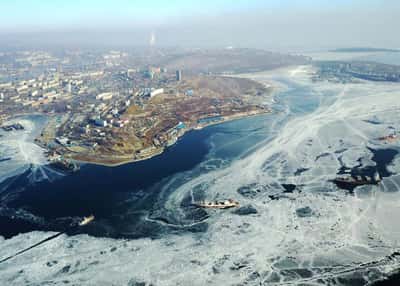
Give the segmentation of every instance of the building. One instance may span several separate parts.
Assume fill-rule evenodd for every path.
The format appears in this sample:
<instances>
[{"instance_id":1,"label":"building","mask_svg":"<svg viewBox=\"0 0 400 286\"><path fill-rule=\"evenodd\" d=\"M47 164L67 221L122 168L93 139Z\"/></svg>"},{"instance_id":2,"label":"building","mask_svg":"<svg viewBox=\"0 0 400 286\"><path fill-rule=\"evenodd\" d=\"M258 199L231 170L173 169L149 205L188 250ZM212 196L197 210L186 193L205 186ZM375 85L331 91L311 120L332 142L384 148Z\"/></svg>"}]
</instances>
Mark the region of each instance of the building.
<instances>
[{"instance_id":1,"label":"building","mask_svg":"<svg viewBox=\"0 0 400 286\"><path fill-rule=\"evenodd\" d=\"M159 67L150 67L149 70L154 74L159 74L161 72L161 68Z\"/></svg>"},{"instance_id":2,"label":"building","mask_svg":"<svg viewBox=\"0 0 400 286\"><path fill-rule=\"evenodd\" d=\"M117 108L113 108L111 111L111 113L113 116L117 116L119 114L119 110Z\"/></svg>"},{"instance_id":3,"label":"building","mask_svg":"<svg viewBox=\"0 0 400 286\"><path fill-rule=\"evenodd\" d=\"M119 121L116 121L112 124L116 127L119 127L120 128L124 127L124 122L121 120L117 120Z\"/></svg>"},{"instance_id":4,"label":"building","mask_svg":"<svg viewBox=\"0 0 400 286\"><path fill-rule=\"evenodd\" d=\"M65 137L56 137L55 139L56 143L57 143L63 146L69 146L71 143L69 139Z\"/></svg>"},{"instance_id":5,"label":"building","mask_svg":"<svg viewBox=\"0 0 400 286\"><path fill-rule=\"evenodd\" d=\"M175 127L175 129L180 130L187 128L186 127L185 123L181 122L179 122Z\"/></svg>"},{"instance_id":6,"label":"building","mask_svg":"<svg viewBox=\"0 0 400 286\"><path fill-rule=\"evenodd\" d=\"M68 93L72 93L72 85L69 81L69 84L68 82L66 86L66 90Z\"/></svg>"},{"instance_id":7,"label":"building","mask_svg":"<svg viewBox=\"0 0 400 286\"><path fill-rule=\"evenodd\" d=\"M35 97L39 95L39 91L37 90L33 90L30 92L30 96Z\"/></svg>"},{"instance_id":8,"label":"building","mask_svg":"<svg viewBox=\"0 0 400 286\"><path fill-rule=\"evenodd\" d=\"M16 88L16 92L19 94L24 93L28 91L28 87L27 85L23 85L21 86L20 86Z\"/></svg>"},{"instance_id":9,"label":"building","mask_svg":"<svg viewBox=\"0 0 400 286\"><path fill-rule=\"evenodd\" d=\"M104 103L103 103L99 104L100 105L94 107L94 111L98 113L101 112L107 108L107 105Z\"/></svg>"},{"instance_id":10,"label":"building","mask_svg":"<svg viewBox=\"0 0 400 286\"><path fill-rule=\"evenodd\" d=\"M106 127L107 125L107 121L99 118L95 120L95 125L102 127Z\"/></svg>"},{"instance_id":11,"label":"building","mask_svg":"<svg viewBox=\"0 0 400 286\"><path fill-rule=\"evenodd\" d=\"M182 79L182 71L181 70L177 70L176 73L176 79L177 81L181 81Z\"/></svg>"},{"instance_id":12,"label":"building","mask_svg":"<svg viewBox=\"0 0 400 286\"><path fill-rule=\"evenodd\" d=\"M8 82L6 83L2 83L0 84L0 88L2 88L7 89L12 88L12 82Z\"/></svg>"},{"instance_id":13,"label":"building","mask_svg":"<svg viewBox=\"0 0 400 286\"><path fill-rule=\"evenodd\" d=\"M50 99L52 100L58 97L58 95L56 91L51 91L43 94L43 98Z\"/></svg>"},{"instance_id":14,"label":"building","mask_svg":"<svg viewBox=\"0 0 400 286\"><path fill-rule=\"evenodd\" d=\"M160 94L164 93L164 89L162 88L158 88L160 89L155 89L150 92L150 97L153 97Z\"/></svg>"},{"instance_id":15,"label":"building","mask_svg":"<svg viewBox=\"0 0 400 286\"><path fill-rule=\"evenodd\" d=\"M113 93L111 92L103 92L105 93L101 93L96 96L96 99L99 100L108 100L112 99L113 95Z\"/></svg>"},{"instance_id":16,"label":"building","mask_svg":"<svg viewBox=\"0 0 400 286\"><path fill-rule=\"evenodd\" d=\"M188 90L185 92L186 97L187 96L193 96L194 94L194 93L192 89Z\"/></svg>"},{"instance_id":17,"label":"building","mask_svg":"<svg viewBox=\"0 0 400 286\"><path fill-rule=\"evenodd\" d=\"M137 71L136 69L128 69L127 72L127 76L129 77L133 77Z\"/></svg>"},{"instance_id":18,"label":"building","mask_svg":"<svg viewBox=\"0 0 400 286\"><path fill-rule=\"evenodd\" d=\"M143 74L144 76L144 77L152 79L154 78L154 72L150 70L145 70Z\"/></svg>"}]
</instances>

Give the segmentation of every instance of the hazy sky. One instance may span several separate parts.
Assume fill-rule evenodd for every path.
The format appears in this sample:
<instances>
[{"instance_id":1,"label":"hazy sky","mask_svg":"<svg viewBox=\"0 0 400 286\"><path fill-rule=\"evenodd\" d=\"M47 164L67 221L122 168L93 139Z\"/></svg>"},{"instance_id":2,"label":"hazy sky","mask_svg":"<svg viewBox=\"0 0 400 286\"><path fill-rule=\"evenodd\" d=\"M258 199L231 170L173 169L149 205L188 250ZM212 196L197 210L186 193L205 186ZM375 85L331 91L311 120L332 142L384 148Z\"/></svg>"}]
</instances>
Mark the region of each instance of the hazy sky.
<instances>
[{"instance_id":1,"label":"hazy sky","mask_svg":"<svg viewBox=\"0 0 400 286\"><path fill-rule=\"evenodd\" d=\"M199 1L181 0L18 0L0 0L0 33L8 39L21 39L33 42L45 41L57 43L61 41L104 43L131 45L145 45L149 40L151 32L154 31L157 45L206 46L242 46L272 48L305 49L339 46L363 46L400 47L400 38L397 34L400 26L400 0L239 0L203 0Z\"/></svg>"}]
</instances>

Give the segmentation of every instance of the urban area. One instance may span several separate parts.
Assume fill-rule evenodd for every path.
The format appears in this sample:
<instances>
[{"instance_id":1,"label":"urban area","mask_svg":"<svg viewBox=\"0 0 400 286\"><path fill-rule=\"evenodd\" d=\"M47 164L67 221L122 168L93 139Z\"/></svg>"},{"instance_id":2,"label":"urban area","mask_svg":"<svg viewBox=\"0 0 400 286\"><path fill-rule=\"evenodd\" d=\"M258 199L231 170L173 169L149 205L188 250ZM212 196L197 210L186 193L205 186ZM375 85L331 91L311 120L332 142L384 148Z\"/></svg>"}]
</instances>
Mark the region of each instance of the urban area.
<instances>
[{"instance_id":1,"label":"urban area","mask_svg":"<svg viewBox=\"0 0 400 286\"><path fill-rule=\"evenodd\" d=\"M47 124L35 142L47 150L49 161L61 165L67 169L75 169L74 161L79 161L110 165L116 165L128 162L146 159L162 153L165 148L174 144L186 131L237 118L270 112L266 98L271 93L271 88L247 79L233 77L229 66L224 65L226 57L246 57L249 51L218 51L221 60L203 70L194 64L197 56L203 59L211 59L215 57L204 52L183 52L179 55L158 51L147 54L138 54L121 51L33 51L4 52L0 54L0 125L5 131L24 129L20 124L6 125L7 119L20 115L33 114L37 113L47 115ZM243 67L244 71L256 67L253 62L261 63L256 59L249 59L248 66ZM278 58L277 65L287 65L285 61ZM286 61L301 61L305 59L295 57ZM271 57L279 57L270 55L266 61L269 65Z\"/></svg>"}]
</instances>

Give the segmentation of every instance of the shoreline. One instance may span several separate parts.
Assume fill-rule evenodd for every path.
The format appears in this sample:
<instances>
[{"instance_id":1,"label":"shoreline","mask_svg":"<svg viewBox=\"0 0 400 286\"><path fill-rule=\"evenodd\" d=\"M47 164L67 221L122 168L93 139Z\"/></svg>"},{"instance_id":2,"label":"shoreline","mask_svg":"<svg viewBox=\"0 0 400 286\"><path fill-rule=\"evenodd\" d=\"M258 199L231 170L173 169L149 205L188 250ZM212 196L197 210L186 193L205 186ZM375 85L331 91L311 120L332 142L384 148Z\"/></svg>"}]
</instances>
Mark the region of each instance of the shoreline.
<instances>
[{"instance_id":1,"label":"shoreline","mask_svg":"<svg viewBox=\"0 0 400 286\"><path fill-rule=\"evenodd\" d=\"M128 164L147 160L162 154L170 147L176 144L178 140L189 132L195 130L200 130L207 127L225 123L254 116L274 113L274 111L271 107L274 103L273 98L277 90L275 85L262 83L268 90L268 98L272 98L271 104L260 109L256 110L235 113L228 115L220 115L220 120L203 122L196 121L196 123L188 125L186 130L182 130L182 134L178 135L175 142L171 145L165 146L153 147L155 148L142 156L136 155L135 153L129 154L116 155L110 154L110 155L93 152L87 154L79 153L69 150L62 155L67 159L78 164L90 164L108 167L116 167ZM23 113L7 117L8 120L22 116L33 115L37 114L47 116L48 123L58 114L42 114L34 112L32 113ZM36 137L33 143L41 148L46 152L50 150L47 145ZM42 133L47 127L47 125L41 129ZM242 78L243 74L236 77ZM258 82L257 80L249 78L253 81Z\"/></svg>"},{"instance_id":2,"label":"shoreline","mask_svg":"<svg viewBox=\"0 0 400 286\"><path fill-rule=\"evenodd\" d=\"M238 115L233 115L226 117L222 120L217 122L211 122L203 125L190 128L184 132L181 136L178 137L176 142L169 146L157 149L153 154L137 159L129 159L118 162L113 163L99 162L88 160L82 159L77 159L71 158L74 162L94 165L108 167L116 167L132 163L148 160L158 156L162 154L169 148L175 145L181 137L185 136L189 132L199 130L201 130L208 127L226 123L231 122L242 119L268 114L272 114L273 110L269 109L262 112L258 112L254 114Z\"/></svg>"}]
</instances>

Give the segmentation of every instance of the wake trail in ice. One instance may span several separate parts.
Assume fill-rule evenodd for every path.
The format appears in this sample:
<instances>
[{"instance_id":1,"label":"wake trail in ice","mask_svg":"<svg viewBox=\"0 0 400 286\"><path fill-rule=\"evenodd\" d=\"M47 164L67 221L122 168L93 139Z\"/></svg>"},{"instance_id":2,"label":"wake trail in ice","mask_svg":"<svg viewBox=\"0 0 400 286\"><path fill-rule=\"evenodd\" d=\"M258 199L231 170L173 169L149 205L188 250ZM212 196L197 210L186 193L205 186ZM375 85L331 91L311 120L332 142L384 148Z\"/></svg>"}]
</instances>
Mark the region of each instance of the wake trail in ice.
<instances>
[{"instance_id":1,"label":"wake trail in ice","mask_svg":"<svg viewBox=\"0 0 400 286\"><path fill-rule=\"evenodd\" d=\"M228 167L203 174L180 186L171 193L166 204L171 211L178 206L171 202L180 202L189 192L193 201L195 186L208 185L203 191L210 200L214 198L233 198L238 200L244 205L248 203L257 208L259 218L251 218L253 227L269 238L271 230L277 237L269 243L256 238L261 236L250 229L247 237L253 233L254 239L253 243L264 250L264 254L273 253L277 256L292 255L297 258L311 252L308 259L312 261L320 259L330 253L333 260L342 260L334 254L339 250L347 255L349 259L358 257L364 261L373 260L379 252L373 252L372 248L384 249L393 242L393 238L387 235L383 237L379 230L374 228L382 218L382 206L389 203L383 195L376 195L380 188L371 191L362 196L352 198L335 189L330 181L342 165L340 156L349 167L358 165L357 159L361 157L368 161L372 155L366 147L377 137L377 128L383 133L388 123L400 127L400 119L397 115L400 109L400 104L392 86L369 84L356 85L336 85L332 86L316 85L319 107L313 112L295 117L287 122L272 139L263 141L260 146L247 156L234 162ZM267 196L275 196L282 192L280 184L287 182L301 184L302 193L286 194L287 199L271 200ZM223 216L210 217L213 236L219 237L220 227L241 220ZM253 185L261 186L264 191L258 194L256 200L238 196L236 191L242 187ZM296 209L310 205L315 214L308 218L303 219L296 216ZM362 122L371 116L379 116L383 123L381 127L373 126ZM309 169L295 177L294 172L298 167L305 167ZM337 94L324 100L326 89ZM291 249L290 245L294 241L301 243L297 249ZM235 239L234 235L230 239L225 229L223 235L227 241ZM330 154L315 161L318 155L325 153ZM387 188L385 179L382 184L383 189ZM333 276L341 274L332 272ZM391 246L396 249L397 243Z\"/></svg>"},{"instance_id":2,"label":"wake trail in ice","mask_svg":"<svg viewBox=\"0 0 400 286\"><path fill-rule=\"evenodd\" d=\"M48 162L43 149L34 143L34 139L43 127L44 122L43 122L35 117L21 117L10 120L5 124L13 124L18 122L24 126L24 130L6 132L1 130L0 147L0 152L2 156L10 159L4 162L0 162L0 183L4 182L7 179L24 173L30 171L27 177L32 184L43 180L52 180L62 175L62 174L48 167Z\"/></svg>"},{"instance_id":3,"label":"wake trail in ice","mask_svg":"<svg viewBox=\"0 0 400 286\"><path fill-rule=\"evenodd\" d=\"M288 104L279 120L269 122L271 132L256 148L219 168L206 168L187 174L178 174L157 186L158 198L149 222L180 230L198 223L193 220L186 204L202 198L209 200L231 198L240 201L240 209L205 212L207 228L196 232L173 232L156 239L137 239L124 241L86 236L63 237L46 244L46 249L7 261L0 275L15 285L27 278L33 283L48 280L57 284L68 278L71 283L102 282L125 285L136 279L157 285L304 285L347 285L354 281L367 285L399 268L400 226L397 219L400 215L399 175L385 177L380 186L359 186L351 193L338 189L331 181L341 167L374 166L371 149L388 148L399 150L398 144L385 144L375 139L387 134L390 126L399 131L400 86L386 83L339 84L311 82L306 68L302 67L276 76L272 74L257 74L255 79L262 83L280 77L284 78L280 86L294 82L292 90L289 86L277 95L278 100ZM48 233L19 235L11 240L3 240L0 250L7 257L12 247L34 243ZM18 273L27 260L39 270L33 274L27 272ZM389 169L394 173L400 173L399 160L397 156ZM311 109L295 107L308 99L316 107ZM282 184L295 183L294 191L286 192ZM64 262L51 268L46 265L54 259ZM251 206L255 211L249 214L239 213ZM115 275L104 274L104 269L113 269ZM372 118L381 124L366 123ZM51 260L42 254L50 252L52 256ZM61 271L67 265L70 273ZM162 208L165 216L156 212Z\"/></svg>"},{"instance_id":4,"label":"wake trail in ice","mask_svg":"<svg viewBox=\"0 0 400 286\"><path fill-rule=\"evenodd\" d=\"M51 240L56 238L64 233L65 232L60 232L56 234L46 238L33 245L30 246L20 251L19 251L12 255L0 260L0 263L3 263L13 258L26 252L43 244Z\"/></svg>"}]
</instances>

